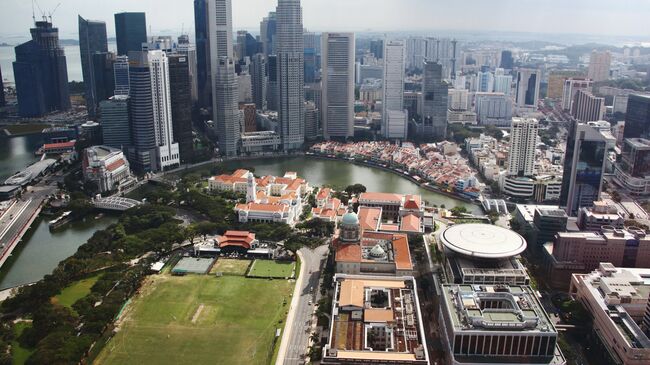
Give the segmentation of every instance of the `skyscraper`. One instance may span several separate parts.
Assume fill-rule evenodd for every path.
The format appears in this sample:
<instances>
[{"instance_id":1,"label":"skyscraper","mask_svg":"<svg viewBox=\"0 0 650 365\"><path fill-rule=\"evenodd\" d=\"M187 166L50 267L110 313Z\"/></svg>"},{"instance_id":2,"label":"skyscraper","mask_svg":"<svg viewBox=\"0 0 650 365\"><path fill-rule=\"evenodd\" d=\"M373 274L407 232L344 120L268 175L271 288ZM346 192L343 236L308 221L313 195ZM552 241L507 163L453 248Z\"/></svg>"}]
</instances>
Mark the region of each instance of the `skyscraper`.
<instances>
[{"instance_id":1,"label":"skyscraper","mask_svg":"<svg viewBox=\"0 0 650 365\"><path fill-rule=\"evenodd\" d=\"M0 107L6 106L5 105L6 103L4 91L4 86L3 81L1 67L0 70Z\"/></svg>"},{"instance_id":2,"label":"skyscraper","mask_svg":"<svg viewBox=\"0 0 650 365\"><path fill-rule=\"evenodd\" d=\"M194 0L195 36L197 64L197 80L198 102L199 107L204 108L208 108L212 106L212 100L211 63L210 59L211 55L210 49L209 30L208 24L209 24L208 0Z\"/></svg>"},{"instance_id":3,"label":"skyscraper","mask_svg":"<svg viewBox=\"0 0 650 365\"><path fill-rule=\"evenodd\" d=\"M405 49L403 41L394 40L383 42L384 48L381 52L384 60L383 77L382 122L382 129L383 133L386 138L405 139L407 136L402 132L406 130L406 120L402 123L393 126L389 125L388 111L404 112L404 88L405 66ZM392 118L392 122L401 122L402 119Z\"/></svg>"},{"instance_id":4,"label":"skyscraper","mask_svg":"<svg viewBox=\"0 0 650 365\"><path fill-rule=\"evenodd\" d=\"M178 37L178 42L177 46L175 50L177 54L183 55L187 57L190 80L191 99L192 103L197 103L199 95L198 90L198 73L197 69L198 65L197 52L195 45L190 43L188 35L182 35Z\"/></svg>"},{"instance_id":5,"label":"skyscraper","mask_svg":"<svg viewBox=\"0 0 650 365\"><path fill-rule=\"evenodd\" d=\"M513 118L512 121L510 141L510 148L508 164L508 175L513 176L532 176L534 172L534 168L536 145L539 125L537 120L533 118Z\"/></svg>"},{"instance_id":6,"label":"skyscraper","mask_svg":"<svg viewBox=\"0 0 650 365\"><path fill-rule=\"evenodd\" d=\"M502 68L508 70L512 70L514 66L514 60L512 54L512 52L508 50L503 50L501 53L501 57L500 68Z\"/></svg>"},{"instance_id":7,"label":"skyscraper","mask_svg":"<svg viewBox=\"0 0 650 365\"><path fill-rule=\"evenodd\" d=\"M630 94L628 101L625 122L624 133L623 138L641 138L650 139L650 96L646 95Z\"/></svg>"},{"instance_id":8,"label":"skyscraper","mask_svg":"<svg viewBox=\"0 0 650 365\"><path fill-rule=\"evenodd\" d=\"M277 19L277 42L278 96L278 106L280 129L284 151L302 148L304 141L304 54L302 15L300 0L278 0L278 5L276 9Z\"/></svg>"},{"instance_id":9,"label":"skyscraper","mask_svg":"<svg viewBox=\"0 0 650 365\"><path fill-rule=\"evenodd\" d=\"M192 117L191 110L192 105L191 88L190 61L186 55L178 54L168 56L169 68L169 77L171 104L171 114L174 137L179 146L180 161L183 163L192 162L193 152Z\"/></svg>"},{"instance_id":10,"label":"skyscraper","mask_svg":"<svg viewBox=\"0 0 650 365\"><path fill-rule=\"evenodd\" d=\"M43 20L35 22L35 27L30 29L32 39L15 47L16 60L13 64L16 89L18 101L18 114L22 117L37 117L53 111L64 111L71 108L69 93L66 58L63 49L59 44L58 29L53 27L52 23Z\"/></svg>"},{"instance_id":11,"label":"skyscraper","mask_svg":"<svg viewBox=\"0 0 650 365\"><path fill-rule=\"evenodd\" d=\"M321 37L322 41L321 47L323 68L322 77L323 90L322 99L322 107L323 135L325 139L336 138L349 138L354 136L354 74L355 42L354 33L323 33Z\"/></svg>"},{"instance_id":12,"label":"skyscraper","mask_svg":"<svg viewBox=\"0 0 650 365\"><path fill-rule=\"evenodd\" d=\"M495 72L494 81L494 92L498 92L502 93L506 95L511 95L512 83L512 75L506 75L502 73ZM499 70L503 71L503 69L496 69Z\"/></svg>"},{"instance_id":13,"label":"skyscraper","mask_svg":"<svg viewBox=\"0 0 650 365\"><path fill-rule=\"evenodd\" d=\"M124 12L114 14L115 24L117 49L118 55L128 55L129 52L134 51L140 51L142 48L142 43L147 42L146 20L145 13L141 12Z\"/></svg>"},{"instance_id":14,"label":"skyscraper","mask_svg":"<svg viewBox=\"0 0 650 365\"><path fill-rule=\"evenodd\" d=\"M489 66L481 66L480 70L477 77L478 81L477 88L477 92L492 92L494 88L494 75L489 71Z\"/></svg>"},{"instance_id":15,"label":"skyscraper","mask_svg":"<svg viewBox=\"0 0 650 365\"><path fill-rule=\"evenodd\" d=\"M611 55L609 51L599 52L595 50L591 52L588 71L588 78L596 82L604 81L608 80L610 76L611 60L612 60Z\"/></svg>"},{"instance_id":16,"label":"skyscraper","mask_svg":"<svg viewBox=\"0 0 650 365\"><path fill-rule=\"evenodd\" d=\"M262 53L267 57L276 54L276 45L277 23L277 18L275 12L269 12L268 16L264 18L260 24L260 36L262 44Z\"/></svg>"},{"instance_id":17,"label":"skyscraper","mask_svg":"<svg viewBox=\"0 0 650 365\"><path fill-rule=\"evenodd\" d=\"M424 138L433 138L439 140L446 139L448 102L448 84L442 80L442 65L434 62L424 62L424 72L422 85L423 101L423 112L421 128L421 136Z\"/></svg>"},{"instance_id":18,"label":"skyscraper","mask_svg":"<svg viewBox=\"0 0 650 365\"><path fill-rule=\"evenodd\" d=\"M268 79L266 95L267 101L267 109L274 111L278 111L279 101L278 73L277 60L277 55L271 55L267 57L267 75Z\"/></svg>"},{"instance_id":19,"label":"skyscraper","mask_svg":"<svg viewBox=\"0 0 650 365\"><path fill-rule=\"evenodd\" d=\"M232 11L231 0L209 0L209 23L208 23L211 57L212 75L213 114L219 137L220 150L223 155L231 157L237 155L241 131L241 119L238 107L238 83L233 56Z\"/></svg>"},{"instance_id":20,"label":"skyscraper","mask_svg":"<svg viewBox=\"0 0 650 365\"><path fill-rule=\"evenodd\" d=\"M313 140L318 137L319 127L319 116L320 112L313 101L305 101L305 138L308 140Z\"/></svg>"},{"instance_id":21,"label":"skyscraper","mask_svg":"<svg viewBox=\"0 0 650 365\"><path fill-rule=\"evenodd\" d=\"M101 123L103 138L103 144L112 147L121 149L125 151L132 145L131 136L130 111L130 99L128 95L116 95L107 100L99 102L99 118Z\"/></svg>"},{"instance_id":22,"label":"skyscraper","mask_svg":"<svg viewBox=\"0 0 650 365\"><path fill-rule=\"evenodd\" d=\"M114 81L115 86L114 95L130 95L130 81L129 60L128 56L117 56L115 61L113 65Z\"/></svg>"},{"instance_id":23,"label":"skyscraper","mask_svg":"<svg viewBox=\"0 0 650 365\"><path fill-rule=\"evenodd\" d=\"M100 102L107 99L114 95L115 86L114 71L114 64L116 60L115 53L109 52L102 52L100 53L94 53L91 58L92 60L92 78L94 86L93 87L93 96L97 107Z\"/></svg>"},{"instance_id":24,"label":"skyscraper","mask_svg":"<svg viewBox=\"0 0 650 365\"><path fill-rule=\"evenodd\" d=\"M427 42L426 38L416 37L412 37L407 39L406 46L406 67L409 69L418 69L422 70L424 66L425 56L426 56Z\"/></svg>"},{"instance_id":25,"label":"skyscraper","mask_svg":"<svg viewBox=\"0 0 650 365\"><path fill-rule=\"evenodd\" d=\"M584 90L590 92L592 91L592 86L593 82L591 80L582 78L568 78L564 81L562 101L562 106L563 110L567 111L571 111L573 109L572 106L575 99L576 93L580 90Z\"/></svg>"},{"instance_id":26,"label":"skyscraper","mask_svg":"<svg viewBox=\"0 0 650 365\"><path fill-rule=\"evenodd\" d=\"M371 40L370 45L370 52L378 59L383 59L384 57L384 52L385 48L384 44L384 40L378 39L380 40ZM403 46L403 41L402 43L402 48Z\"/></svg>"},{"instance_id":27,"label":"skyscraper","mask_svg":"<svg viewBox=\"0 0 650 365\"><path fill-rule=\"evenodd\" d=\"M517 106L522 107L537 107L539 98L540 82L540 75L538 70L534 69L519 69L517 72L517 79L515 101Z\"/></svg>"},{"instance_id":28,"label":"skyscraper","mask_svg":"<svg viewBox=\"0 0 650 365\"><path fill-rule=\"evenodd\" d=\"M267 61L265 57L261 52L253 56L250 69L251 73L252 90L253 100L258 110L267 110L267 86L268 82L267 69Z\"/></svg>"},{"instance_id":29,"label":"skyscraper","mask_svg":"<svg viewBox=\"0 0 650 365\"><path fill-rule=\"evenodd\" d=\"M565 207L568 215L576 216L580 208L592 206L594 201L600 200L605 163L609 150L615 145L616 139L611 135L609 123L605 121L584 123L574 121L570 124L565 157L560 202L560 206Z\"/></svg>"},{"instance_id":30,"label":"skyscraper","mask_svg":"<svg viewBox=\"0 0 650 365\"><path fill-rule=\"evenodd\" d=\"M571 114L576 120L584 122L603 120L605 115L605 99L601 97L597 97L585 90L579 90L575 96L575 100L572 107Z\"/></svg>"},{"instance_id":31,"label":"skyscraper","mask_svg":"<svg viewBox=\"0 0 650 365\"><path fill-rule=\"evenodd\" d=\"M82 72L85 89L85 99L89 117L94 117L96 113L97 104L102 100L97 98L93 67L93 55L96 53L108 52L106 29L106 24L102 21L97 21L87 20L78 15L79 37L79 43L81 59Z\"/></svg>"}]
</instances>

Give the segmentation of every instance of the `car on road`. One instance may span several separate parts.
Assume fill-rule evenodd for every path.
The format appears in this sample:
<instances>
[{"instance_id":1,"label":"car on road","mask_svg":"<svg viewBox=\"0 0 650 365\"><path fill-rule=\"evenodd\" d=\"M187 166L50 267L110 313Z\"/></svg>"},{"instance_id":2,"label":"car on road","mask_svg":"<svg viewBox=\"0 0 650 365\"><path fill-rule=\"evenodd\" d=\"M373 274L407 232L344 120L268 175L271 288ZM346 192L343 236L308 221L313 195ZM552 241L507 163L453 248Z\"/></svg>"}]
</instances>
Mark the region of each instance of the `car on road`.
<instances>
[{"instance_id":1,"label":"car on road","mask_svg":"<svg viewBox=\"0 0 650 365\"><path fill-rule=\"evenodd\" d=\"M312 300L309 300L308 303L308 305L312 305Z\"/></svg>"}]
</instances>

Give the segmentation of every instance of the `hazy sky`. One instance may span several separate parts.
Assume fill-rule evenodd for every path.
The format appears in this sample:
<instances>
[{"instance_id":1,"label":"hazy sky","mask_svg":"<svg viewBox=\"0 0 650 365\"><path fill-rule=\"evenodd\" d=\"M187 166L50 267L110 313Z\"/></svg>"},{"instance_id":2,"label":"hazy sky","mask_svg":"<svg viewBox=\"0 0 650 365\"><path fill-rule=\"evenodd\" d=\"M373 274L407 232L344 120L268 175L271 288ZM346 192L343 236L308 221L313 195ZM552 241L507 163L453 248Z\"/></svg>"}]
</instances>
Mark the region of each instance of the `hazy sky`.
<instances>
[{"instance_id":1,"label":"hazy sky","mask_svg":"<svg viewBox=\"0 0 650 365\"><path fill-rule=\"evenodd\" d=\"M304 27L314 31L337 30L366 31L448 30L483 31L512 31L542 33L568 33L618 35L647 35L650 40L650 0L430 0L302 0ZM54 23L60 30L62 37L68 38L77 34L77 13L86 18L106 21L109 36L114 35L113 13L123 11L144 11L147 15L147 22L155 35L171 31L179 32L183 23L186 30L193 29L193 0L36 0L42 10L48 12L61 3L53 18ZM28 36L28 29L31 25L32 6L30 0L0 0L0 36L4 38L15 36ZM234 29L258 30L261 18L276 7L277 0L233 0Z\"/></svg>"}]
</instances>

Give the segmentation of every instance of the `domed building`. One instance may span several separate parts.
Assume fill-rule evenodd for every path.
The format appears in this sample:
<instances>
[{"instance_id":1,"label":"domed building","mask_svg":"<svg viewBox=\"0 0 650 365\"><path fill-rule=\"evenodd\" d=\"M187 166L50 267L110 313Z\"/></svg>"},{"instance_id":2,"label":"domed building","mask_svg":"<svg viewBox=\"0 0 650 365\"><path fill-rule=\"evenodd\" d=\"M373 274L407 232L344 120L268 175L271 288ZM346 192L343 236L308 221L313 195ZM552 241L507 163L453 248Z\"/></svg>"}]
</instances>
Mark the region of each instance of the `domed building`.
<instances>
[{"instance_id":1,"label":"domed building","mask_svg":"<svg viewBox=\"0 0 650 365\"><path fill-rule=\"evenodd\" d=\"M339 227L339 238L342 242L349 243L358 243L361 237L361 230L358 215L350 208L347 213L343 215Z\"/></svg>"}]
</instances>

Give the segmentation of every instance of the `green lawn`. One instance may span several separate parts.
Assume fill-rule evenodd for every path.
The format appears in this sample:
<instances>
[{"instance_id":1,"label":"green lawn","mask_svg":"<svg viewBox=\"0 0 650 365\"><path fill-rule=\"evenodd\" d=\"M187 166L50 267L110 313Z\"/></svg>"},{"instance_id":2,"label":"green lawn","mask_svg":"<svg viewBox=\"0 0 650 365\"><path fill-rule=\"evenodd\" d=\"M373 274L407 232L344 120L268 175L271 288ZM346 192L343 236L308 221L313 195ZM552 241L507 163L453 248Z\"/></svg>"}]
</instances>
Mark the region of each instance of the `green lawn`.
<instances>
[{"instance_id":1,"label":"green lawn","mask_svg":"<svg viewBox=\"0 0 650 365\"><path fill-rule=\"evenodd\" d=\"M294 266L294 262L281 262L269 260L263 260L259 259L255 261L251 270L249 273L249 276L260 277L290 277Z\"/></svg>"},{"instance_id":2,"label":"green lawn","mask_svg":"<svg viewBox=\"0 0 650 365\"><path fill-rule=\"evenodd\" d=\"M12 347L12 365L20 365L24 364L29 357L35 350L24 348L20 346L17 340L14 340L11 345ZM14 325L14 333L16 339L20 336L25 329L31 326L31 323L25 322L19 322Z\"/></svg>"},{"instance_id":3,"label":"green lawn","mask_svg":"<svg viewBox=\"0 0 650 365\"><path fill-rule=\"evenodd\" d=\"M118 333L110 340L96 360L95 364L230 364L267 364L272 354L272 346L276 328L282 326L290 303L293 284L283 280L259 280L236 276L217 277L206 275L191 275L180 277L161 275L154 277L144 286L140 295L134 298L121 321Z\"/></svg>"},{"instance_id":4,"label":"green lawn","mask_svg":"<svg viewBox=\"0 0 650 365\"><path fill-rule=\"evenodd\" d=\"M60 294L59 294L53 298L53 302L66 307L71 308L74 303L78 300L90 294L92 286L99 280L100 274L95 276L91 277L78 281L71 285L63 289Z\"/></svg>"},{"instance_id":5,"label":"green lawn","mask_svg":"<svg viewBox=\"0 0 650 365\"><path fill-rule=\"evenodd\" d=\"M209 274L213 274L219 272L226 274L244 276L251 262L250 260L228 259L223 258L219 258Z\"/></svg>"}]
</instances>

